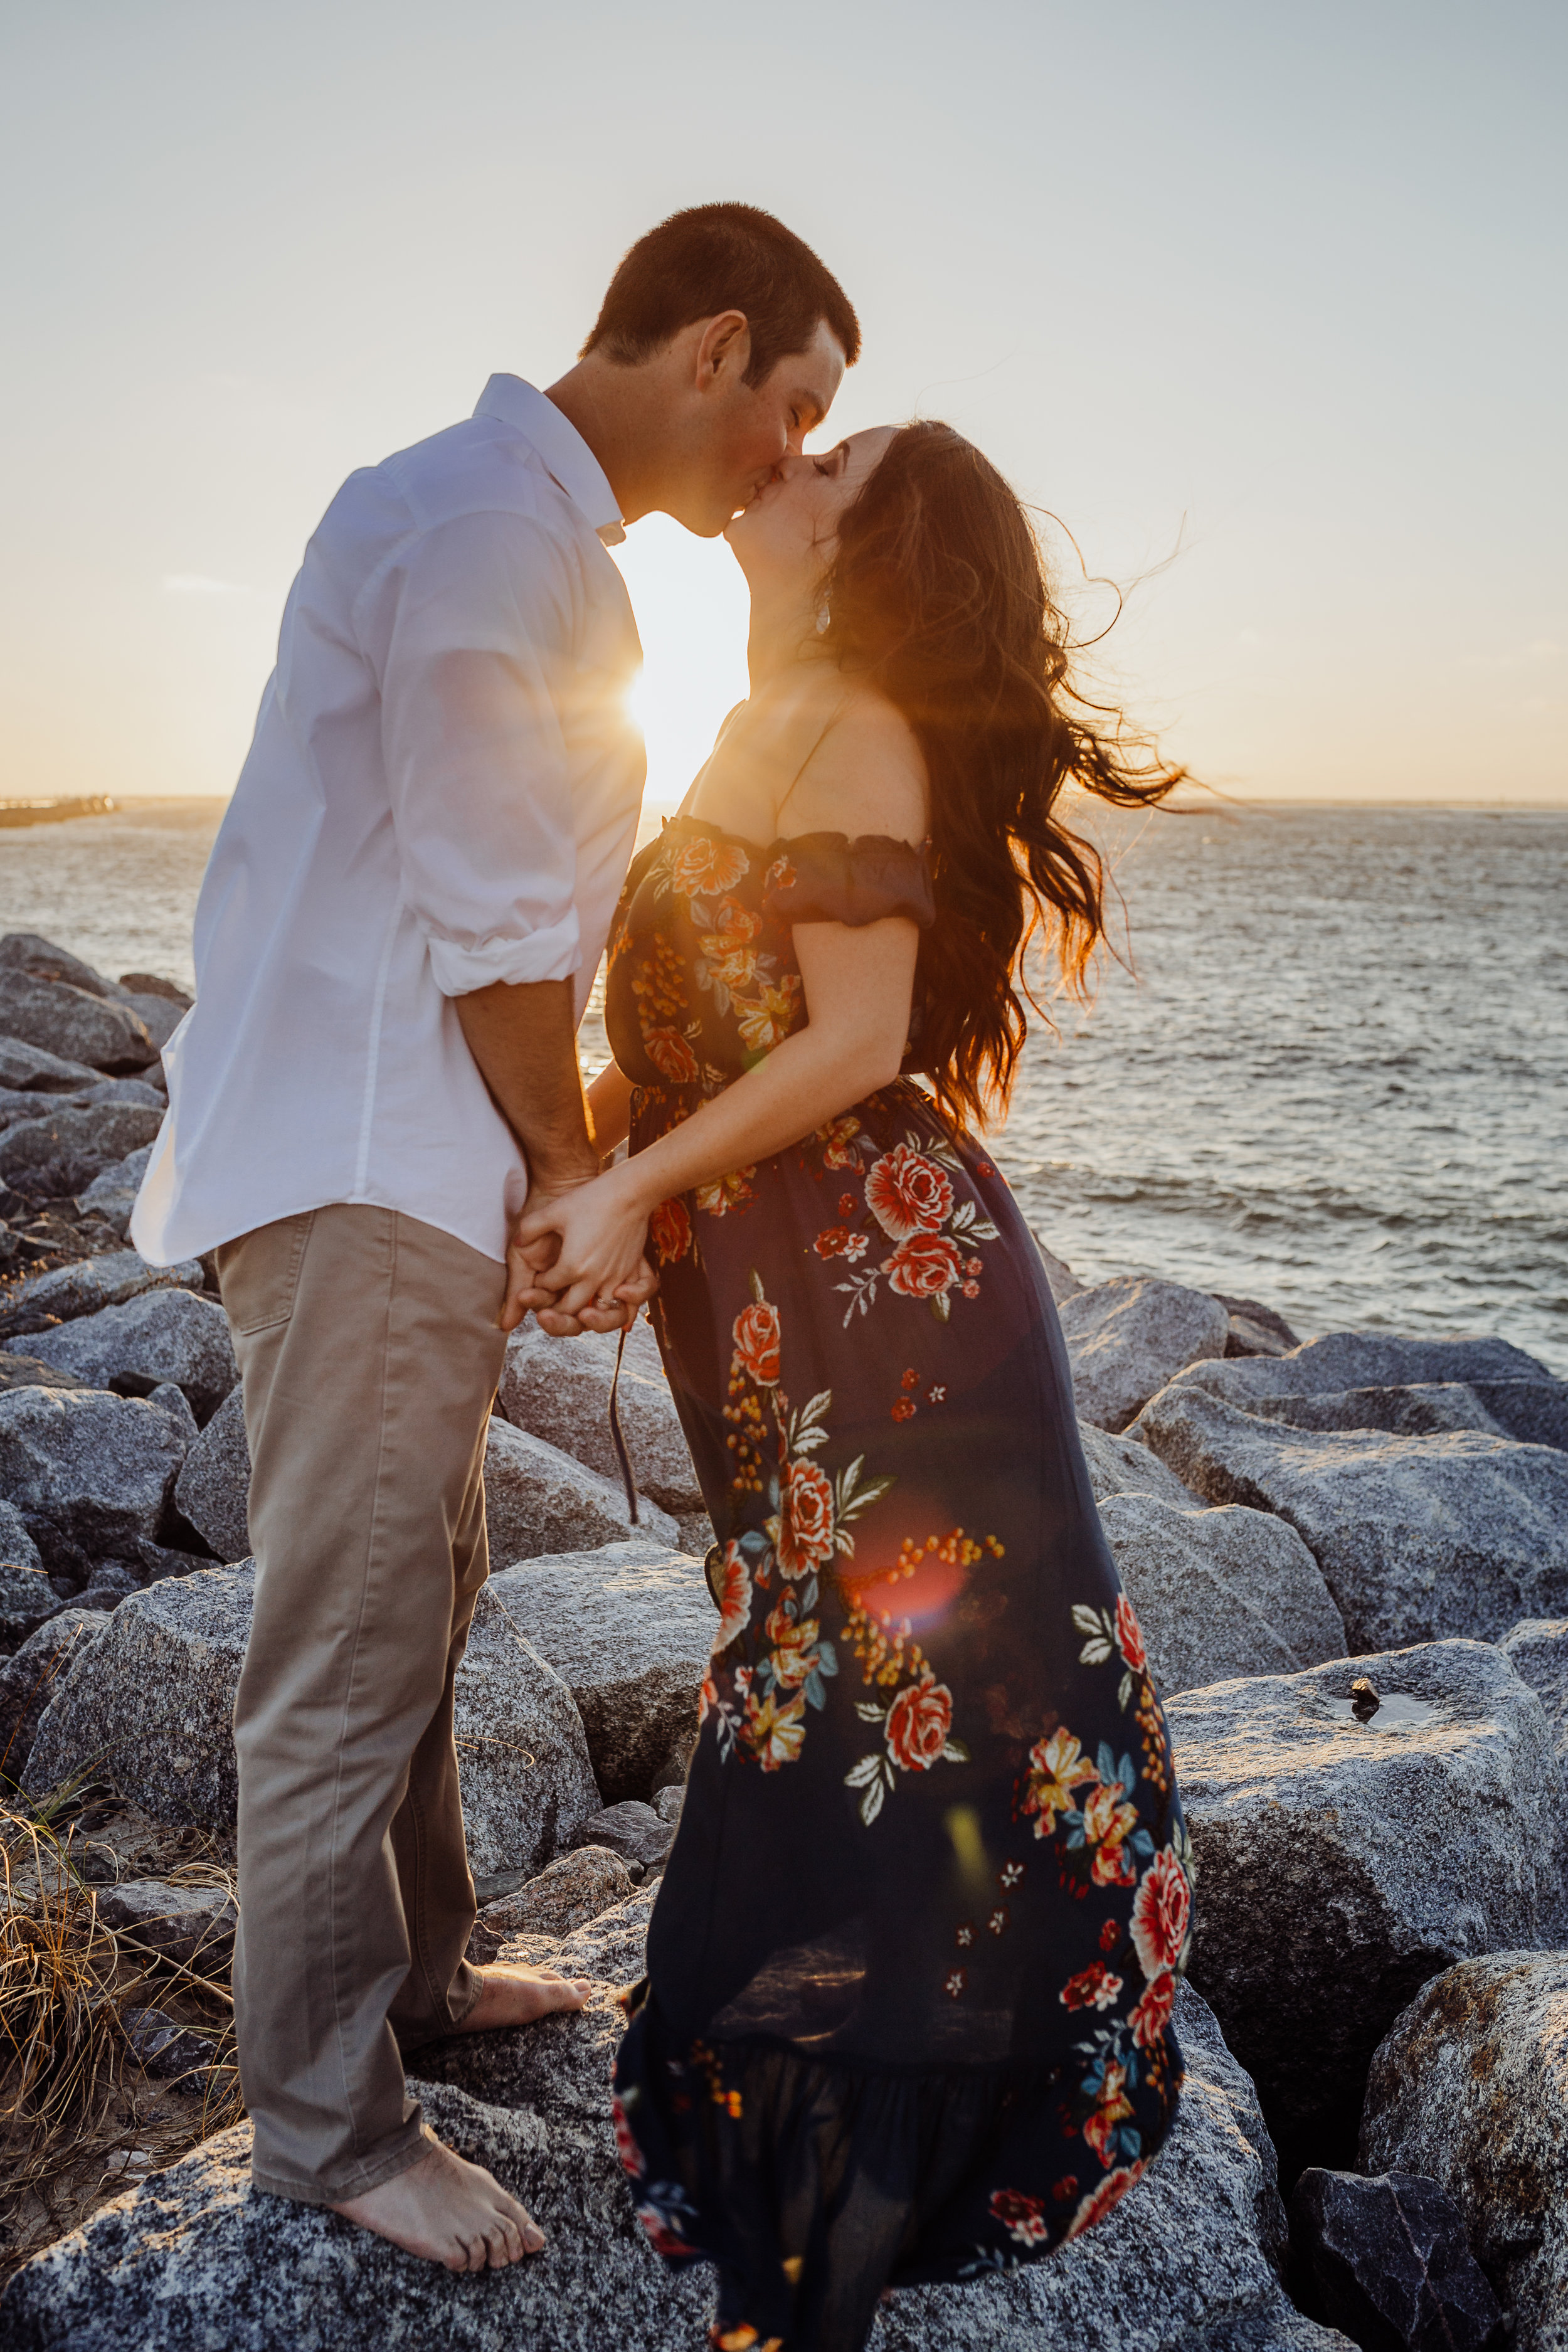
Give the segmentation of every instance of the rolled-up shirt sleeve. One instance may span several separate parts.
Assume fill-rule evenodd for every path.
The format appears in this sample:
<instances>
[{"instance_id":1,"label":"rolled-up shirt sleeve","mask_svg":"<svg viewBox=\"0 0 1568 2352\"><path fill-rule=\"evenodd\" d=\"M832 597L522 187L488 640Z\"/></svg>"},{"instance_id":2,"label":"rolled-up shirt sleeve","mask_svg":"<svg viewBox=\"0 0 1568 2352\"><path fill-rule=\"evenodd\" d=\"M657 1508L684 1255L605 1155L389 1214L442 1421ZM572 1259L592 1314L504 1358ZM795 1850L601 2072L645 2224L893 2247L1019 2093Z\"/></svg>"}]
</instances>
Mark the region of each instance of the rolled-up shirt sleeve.
<instances>
[{"instance_id":1,"label":"rolled-up shirt sleeve","mask_svg":"<svg viewBox=\"0 0 1568 2352\"><path fill-rule=\"evenodd\" d=\"M380 678L384 761L406 905L427 941L434 978L444 995L462 995L495 982L528 982L573 978L580 961L574 820L566 750L552 681L570 660L573 591L568 557L547 530L527 515L483 510L456 517L422 534L401 551L386 588L393 603Z\"/></svg>"}]
</instances>

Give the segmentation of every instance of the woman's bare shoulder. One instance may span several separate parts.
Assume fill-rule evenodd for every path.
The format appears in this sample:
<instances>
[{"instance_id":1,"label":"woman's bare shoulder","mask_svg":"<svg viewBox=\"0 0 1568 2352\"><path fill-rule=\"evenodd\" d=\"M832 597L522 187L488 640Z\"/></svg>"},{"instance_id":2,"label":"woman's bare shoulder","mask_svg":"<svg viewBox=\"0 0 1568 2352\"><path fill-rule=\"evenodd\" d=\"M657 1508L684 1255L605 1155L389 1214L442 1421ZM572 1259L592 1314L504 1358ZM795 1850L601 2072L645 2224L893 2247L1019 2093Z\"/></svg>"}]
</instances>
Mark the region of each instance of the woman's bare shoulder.
<instances>
[{"instance_id":1,"label":"woman's bare shoulder","mask_svg":"<svg viewBox=\"0 0 1568 2352\"><path fill-rule=\"evenodd\" d=\"M929 786L925 761L910 723L887 698L864 682L841 683L837 705L781 809L781 831L791 834L829 829L850 835L879 834L919 843L929 830Z\"/></svg>"}]
</instances>

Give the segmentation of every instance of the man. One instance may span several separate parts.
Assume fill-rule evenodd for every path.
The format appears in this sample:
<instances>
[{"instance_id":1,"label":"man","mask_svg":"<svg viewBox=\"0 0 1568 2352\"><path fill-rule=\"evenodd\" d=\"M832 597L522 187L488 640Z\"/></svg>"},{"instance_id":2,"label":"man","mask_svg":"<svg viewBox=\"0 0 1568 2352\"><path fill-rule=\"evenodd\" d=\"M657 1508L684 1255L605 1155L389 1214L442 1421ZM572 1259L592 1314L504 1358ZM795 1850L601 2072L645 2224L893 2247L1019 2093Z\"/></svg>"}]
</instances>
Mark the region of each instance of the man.
<instances>
[{"instance_id":1,"label":"man","mask_svg":"<svg viewBox=\"0 0 1568 2352\"><path fill-rule=\"evenodd\" d=\"M205 878L195 925L198 1001L167 1052L171 1107L135 1209L133 1240L155 1264L214 1250L243 1376L258 1595L236 1710L242 1918L234 1975L241 2077L255 2126L255 2185L333 2210L453 2270L504 2264L544 2242L500 2184L437 2143L404 2092L404 2054L425 2041L581 2006L588 1989L538 1971L472 1969L463 1956L474 1916L452 1733L453 1682L487 1563L481 1476L489 1406L532 1276L507 1243L517 1213L598 1171L573 1042L637 833L644 763L624 702L641 649L610 543L655 509L713 536L825 416L860 340L852 307L816 256L766 213L727 204L677 214L626 255L578 363L543 394L510 375L493 376L472 419L350 478L327 510L291 591L253 744ZM549 1328L616 1328L628 1309L614 1299Z\"/></svg>"}]
</instances>

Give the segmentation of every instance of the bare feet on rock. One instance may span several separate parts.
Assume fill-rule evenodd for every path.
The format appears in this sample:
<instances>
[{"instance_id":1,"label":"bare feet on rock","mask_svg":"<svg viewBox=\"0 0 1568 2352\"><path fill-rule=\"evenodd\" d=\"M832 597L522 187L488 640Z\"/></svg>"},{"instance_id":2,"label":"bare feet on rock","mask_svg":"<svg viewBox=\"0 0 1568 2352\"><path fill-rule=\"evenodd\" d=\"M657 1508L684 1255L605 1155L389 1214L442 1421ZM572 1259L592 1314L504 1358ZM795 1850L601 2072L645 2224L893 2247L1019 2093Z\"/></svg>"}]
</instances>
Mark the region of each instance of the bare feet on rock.
<instances>
[{"instance_id":1,"label":"bare feet on rock","mask_svg":"<svg viewBox=\"0 0 1568 2352\"><path fill-rule=\"evenodd\" d=\"M485 2168L468 2162L429 2135L426 2153L405 2169L361 2196L331 2206L331 2210L413 2253L459 2273L502 2267L542 2250L544 2235L519 2202Z\"/></svg>"},{"instance_id":2,"label":"bare feet on rock","mask_svg":"<svg viewBox=\"0 0 1568 2352\"><path fill-rule=\"evenodd\" d=\"M592 1991L592 1980L583 1978L565 1979L552 1969L495 1964L480 1969L480 1994L456 2030L467 2033L526 2025L550 2013L582 2011Z\"/></svg>"}]
</instances>

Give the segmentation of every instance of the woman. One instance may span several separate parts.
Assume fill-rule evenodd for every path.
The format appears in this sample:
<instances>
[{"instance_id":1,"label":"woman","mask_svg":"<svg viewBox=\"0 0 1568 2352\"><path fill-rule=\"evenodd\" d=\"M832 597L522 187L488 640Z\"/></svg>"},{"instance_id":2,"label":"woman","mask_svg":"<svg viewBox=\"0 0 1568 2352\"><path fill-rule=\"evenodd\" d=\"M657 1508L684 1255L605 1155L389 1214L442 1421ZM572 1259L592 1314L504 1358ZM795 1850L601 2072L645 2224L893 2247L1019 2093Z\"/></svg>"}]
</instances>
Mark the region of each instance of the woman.
<instances>
[{"instance_id":1,"label":"woman","mask_svg":"<svg viewBox=\"0 0 1568 2352\"><path fill-rule=\"evenodd\" d=\"M683 811L634 862L612 935L606 1016L616 1060L589 1095L603 1147L631 1132L628 1160L522 1226L524 1245L561 1252L542 1281L567 1314L630 1283L650 1232L662 1285L650 1311L720 1542L711 1565L721 1609L697 1749L616 2074L622 2151L656 2247L719 2265L718 2346L856 2352L888 2285L968 2278L1039 2257L1112 2209L1171 2128L1182 2065L1169 2021L1190 1917L1188 1849L1162 1714L1090 1497L1062 1341L1035 1244L1000 1175L963 1125L1005 1101L1025 1031L1018 956L1040 920L1074 980L1101 931L1099 862L1053 814L1065 782L1121 803L1158 800L1177 778L1105 742L1067 708L1062 634L1019 503L983 457L944 425L859 433L826 458L792 457L729 530L752 594L752 697L729 720Z\"/></svg>"}]
</instances>

